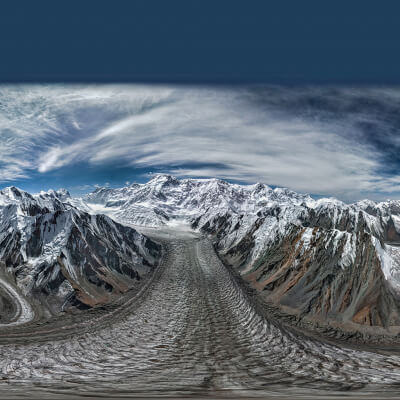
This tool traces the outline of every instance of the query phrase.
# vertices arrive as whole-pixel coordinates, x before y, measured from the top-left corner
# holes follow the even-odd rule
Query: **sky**
[[[114,2],[103,0],[70,0],[61,4],[52,0],[16,0],[2,3],[0,18],[0,82],[100,82],[104,81],[214,83],[260,82],[279,83],[360,82],[369,83],[400,83],[400,26],[399,22],[400,2],[396,0],[338,0],[332,1],[310,0],[249,1],[241,0],[121,0]]]
[[[321,85],[307,86],[247,85],[105,84],[2,84],[0,88],[0,187],[14,185],[30,192],[64,187],[74,195],[85,194],[99,186],[118,187],[135,182],[145,182],[155,173],[169,173],[179,177],[215,177],[246,184],[260,182],[275,186],[283,186],[299,192],[322,196],[332,196],[348,202],[366,198],[375,200],[400,199],[400,88],[393,86],[365,86]]]

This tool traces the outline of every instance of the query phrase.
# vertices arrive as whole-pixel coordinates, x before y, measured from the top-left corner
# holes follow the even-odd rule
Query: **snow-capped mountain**
[[[126,291],[156,266],[161,252],[160,246],[142,235],[132,228],[123,226],[104,215],[91,215],[70,205],[74,202],[66,190],[43,192],[33,195],[13,187],[0,190],[0,261],[12,281],[22,292],[45,305],[50,313],[56,313],[61,307],[70,305],[85,306],[92,306],[109,302],[117,295]]]
[[[267,203],[284,201],[288,197],[298,203],[312,199],[306,195],[301,195],[286,189],[272,189],[266,185],[258,184],[250,186],[234,185],[218,179],[184,179],[180,180],[168,175],[157,175],[145,184],[136,184],[118,189],[100,188],[80,199],[88,210],[105,212],[113,217],[134,225],[142,225],[155,227],[164,225],[172,219],[184,219],[189,220],[205,214],[209,216],[228,211],[236,214],[254,212],[255,209],[264,207]]]
[[[0,191],[0,259],[14,275],[18,285],[26,293],[34,293],[41,298],[52,297],[54,304],[71,303],[93,305],[110,301],[117,294],[123,292],[155,266],[160,255],[160,247],[136,231],[134,226],[163,227],[174,221],[184,221],[203,233],[210,235],[221,258],[235,269],[271,303],[290,313],[320,321],[389,327],[400,325],[399,295],[400,289],[400,201],[390,201],[378,203],[366,200],[349,205],[332,198],[316,200],[307,195],[299,194],[284,188],[272,188],[264,184],[246,185],[231,184],[217,179],[177,179],[168,175],[157,175],[146,184],[135,184],[118,189],[100,188],[82,198],[72,198],[66,190],[42,192],[32,195],[12,187]]]
[[[400,227],[400,201],[380,202],[364,201],[349,205],[332,198],[315,200],[309,196],[296,193],[284,188],[272,188],[263,184],[245,186],[232,184],[216,179],[179,179],[166,175],[158,175],[145,184],[136,184],[118,189],[101,188],[78,200],[89,212],[105,212],[117,221],[131,225],[162,226],[175,219],[186,220],[194,228],[211,235],[219,254],[226,262],[239,270],[243,276],[270,301],[288,312],[321,320],[330,319],[343,323],[387,326],[400,325],[400,315],[398,297],[400,290]]]

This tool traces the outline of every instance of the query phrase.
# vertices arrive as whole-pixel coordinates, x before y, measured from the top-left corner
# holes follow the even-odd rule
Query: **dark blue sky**
[[[339,0],[334,1],[306,0],[301,1],[291,0],[270,1],[266,0],[239,1],[231,0],[129,0],[107,1],[95,0],[56,2],[49,0],[27,1],[17,0],[1,4],[0,21],[0,81],[79,81],[206,82],[219,83],[223,82],[312,83],[400,83],[400,25],[398,21],[400,6],[399,1]]]

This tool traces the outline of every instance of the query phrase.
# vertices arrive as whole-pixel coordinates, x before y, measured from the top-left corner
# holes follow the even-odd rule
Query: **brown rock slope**
[[[250,283],[270,305],[274,305],[285,313],[297,316],[299,320],[306,320],[320,324],[327,324],[346,329],[354,330],[370,327],[385,331],[397,332],[400,327],[400,304],[398,294],[389,283],[384,275],[381,262],[374,241],[380,240],[381,246],[385,246],[384,240],[398,236],[392,220],[387,219],[378,239],[371,225],[367,224],[362,214],[351,215],[348,211],[343,212],[334,222],[327,211],[302,210],[297,224],[287,223],[279,234],[271,229],[271,238],[260,244],[261,229],[270,229],[272,218],[279,222],[279,211],[273,215],[268,211],[259,212],[257,220],[250,222],[245,222],[246,216],[238,218],[228,214],[208,221],[201,230],[212,235],[216,248],[224,262],[238,270],[244,279]],[[236,233],[235,240],[226,240],[237,232],[245,223],[249,225],[241,235]]]

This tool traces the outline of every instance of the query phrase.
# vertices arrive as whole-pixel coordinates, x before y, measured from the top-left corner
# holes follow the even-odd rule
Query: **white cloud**
[[[373,191],[391,192],[400,191],[400,177],[383,177],[376,173],[379,168],[379,154],[369,147],[355,144],[337,131],[342,128],[341,122],[320,123],[288,115],[284,117],[270,109],[257,107],[249,103],[245,88],[209,88],[126,85],[122,86],[38,86],[4,87],[0,92],[0,137],[6,139],[0,143],[0,159],[5,168],[0,173],[0,180],[10,180],[29,175],[30,169],[44,173],[80,162],[87,162],[93,166],[102,165],[159,166],[183,176],[213,176],[250,182],[261,181],[274,185],[286,186],[298,191],[332,195],[346,199],[357,198]]]

